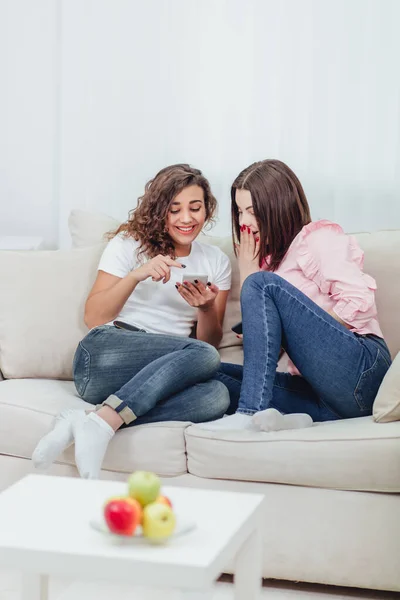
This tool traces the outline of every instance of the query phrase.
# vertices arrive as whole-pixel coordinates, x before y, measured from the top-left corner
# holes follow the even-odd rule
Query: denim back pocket
[[[360,409],[368,414],[372,414],[372,406],[382,381],[390,365],[380,350],[378,349],[376,358],[371,367],[363,372],[360,377],[354,392],[354,396]]]

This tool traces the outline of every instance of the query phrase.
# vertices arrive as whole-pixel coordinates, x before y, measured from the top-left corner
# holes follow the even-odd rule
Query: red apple
[[[110,531],[116,534],[129,536],[133,535],[138,524],[140,524],[142,516],[142,510],[139,502],[131,498],[116,498],[108,501],[104,508],[104,517]]]
[[[158,498],[154,501],[157,503],[165,504],[171,508],[173,508],[172,503],[168,497],[161,495],[157,497]]]

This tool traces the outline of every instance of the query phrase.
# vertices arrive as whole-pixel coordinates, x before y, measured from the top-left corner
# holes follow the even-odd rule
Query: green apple
[[[142,527],[143,535],[153,542],[161,542],[171,536],[176,526],[176,519],[173,510],[165,504],[154,502],[144,507],[143,514]]]
[[[155,501],[159,495],[161,486],[160,478],[155,473],[142,471],[136,471],[128,478],[128,492],[129,496],[137,500],[143,507]]]

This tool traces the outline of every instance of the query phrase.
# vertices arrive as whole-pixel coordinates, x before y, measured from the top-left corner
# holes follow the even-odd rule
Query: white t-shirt
[[[218,247],[194,241],[189,256],[176,258],[176,260],[186,265],[186,269],[171,267],[171,278],[166,284],[155,282],[150,278],[138,284],[133,292],[127,300],[118,318],[120,320],[152,333],[184,336],[188,337],[197,318],[197,309],[189,305],[181,296],[175,286],[176,282],[182,282],[185,274],[207,275],[209,281],[218,286],[220,290],[229,290],[231,283],[231,267],[229,259]],[[142,253],[138,258],[140,243],[129,237],[119,234],[110,241],[104,251],[99,264],[98,269],[118,277],[123,278],[134,269],[149,261]]]

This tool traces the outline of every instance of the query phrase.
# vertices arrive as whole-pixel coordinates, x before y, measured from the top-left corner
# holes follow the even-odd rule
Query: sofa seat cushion
[[[78,408],[87,407],[93,410],[93,406],[82,401],[76,394],[74,384],[70,381],[20,379],[0,381],[0,454],[26,458],[30,458],[38,441],[50,429],[55,415],[65,408]],[[122,430],[112,439],[103,464],[103,469],[129,473],[137,469],[153,471],[163,476],[177,476],[187,472],[185,448],[184,431],[189,424],[184,422],[169,422],[137,426]],[[74,448],[70,447],[60,458],[59,462],[74,465]]]
[[[199,477],[288,484],[325,488],[395,493],[400,491],[400,422],[381,424],[375,423],[371,416],[353,419],[318,423],[311,428],[267,433],[261,432],[226,432],[206,431],[193,425],[185,431],[189,473]]]

